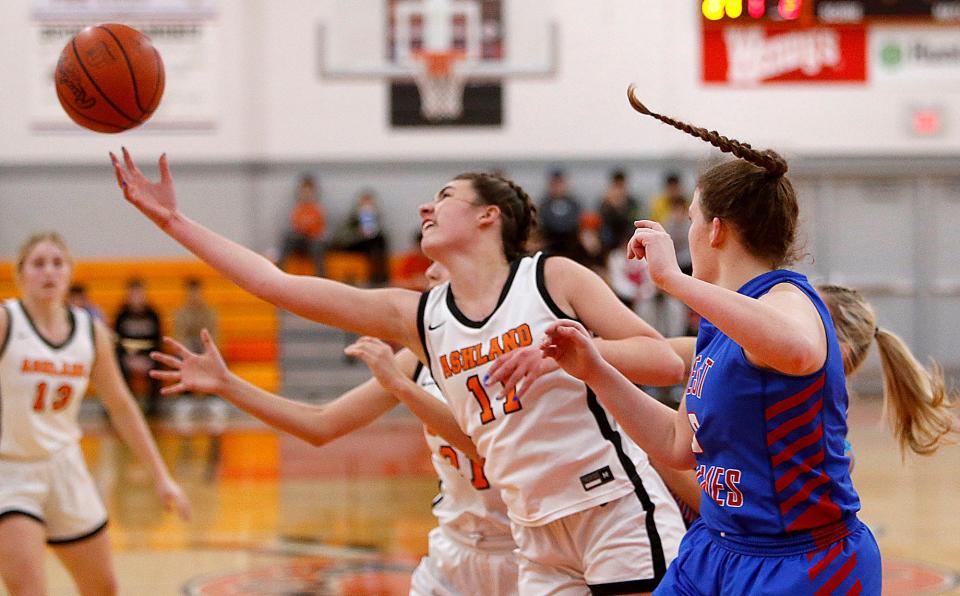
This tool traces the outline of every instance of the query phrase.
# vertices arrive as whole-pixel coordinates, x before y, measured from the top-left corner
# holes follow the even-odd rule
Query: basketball
[[[118,133],[138,126],[149,119],[159,104],[164,91],[165,77],[162,59],[148,37],[134,28],[122,24],[108,23],[85,28],[70,39],[61,52],[54,74],[58,98],[63,108],[72,120],[84,128],[103,133]]]

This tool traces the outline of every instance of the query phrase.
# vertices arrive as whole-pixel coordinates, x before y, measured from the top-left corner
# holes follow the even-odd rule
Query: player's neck
[[[505,259],[501,251],[487,255],[472,255],[472,258],[456,258],[453,263],[445,263],[450,273],[451,286],[458,307],[469,317],[478,320],[485,318],[496,306],[501,290],[509,277],[510,265]]]
[[[735,254],[726,255],[722,260],[716,285],[735,291],[754,278],[773,269],[769,263],[756,258],[748,253],[742,251]]]
[[[65,304],[62,300],[40,300],[32,298],[28,296],[25,296],[21,299],[21,303],[33,322],[39,327],[44,330],[52,330],[61,324],[65,324],[67,320],[67,310]]]

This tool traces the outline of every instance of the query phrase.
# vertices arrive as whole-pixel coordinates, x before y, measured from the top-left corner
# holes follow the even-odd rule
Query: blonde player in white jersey
[[[413,573],[410,593],[415,596],[466,596],[481,592],[495,596],[509,596],[517,593],[517,566],[514,554],[515,547],[504,502],[486,478],[473,444],[447,416],[436,416],[435,411],[446,412],[445,401],[429,372],[408,349],[395,354],[387,344],[371,338],[362,338],[346,350],[349,355],[362,359],[369,366],[375,377],[326,404],[316,405],[299,403],[268,392],[245,381],[231,373],[205,329],[201,335],[204,345],[203,354],[193,353],[174,340],[166,339],[178,356],[153,352],[152,357],[172,370],[150,371],[153,377],[174,383],[163,389],[165,395],[184,391],[216,394],[274,427],[298,437],[318,447],[365,426],[394,408],[400,400],[411,404],[411,409],[425,420],[424,433],[431,452],[431,461],[440,480],[441,493],[434,501],[432,509],[440,524],[429,534],[429,552]],[[433,284],[446,276],[441,267],[433,263],[426,275]]]
[[[423,303],[416,292],[399,289],[361,289],[321,278],[286,274],[261,256],[192,221],[178,210],[173,182],[165,155],[160,158],[160,183],[154,183],[144,176],[124,149],[124,165],[111,155],[117,179],[126,199],[174,239],[243,288],[269,302],[315,321],[402,344],[429,365],[450,404],[455,420],[477,445],[489,480],[500,490],[509,512],[520,554],[519,590],[523,594],[622,594],[652,591],[676,554],[683,526],[677,507],[643,453],[625,438],[582,383],[556,369],[520,387],[520,394],[482,383],[487,369],[500,353],[534,345],[550,322],[575,316],[600,338],[596,341],[604,357],[638,384],[672,384],[681,381],[684,364],[657,332],[623,305],[598,275],[566,258],[521,258],[526,240],[535,225],[535,206],[518,185],[495,175],[463,174],[445,184],[432,201],[420,206],[424,253],[447,268],[451,282],[433,290]]]
[[[80,452],[78,414],[88,383],[92,382],[117,432],[151,471],[157,492],[168,509],[176,509],[185,520],[189,517],[189,502],[164,465],[142,417],[119,372],[110,331],[82,309],[65,305],[72,268],[69,251],[57,233],[41,233],[30,237],[20,249],[16,265],[16,278],[23,298],[6,300],[0,309],[0,574],[8,592],[15,596],[47,593],[44,572],[44,546],[49,543],[73,578],[81,595],[104,595],[117,593],[107,528],[107,513]]]

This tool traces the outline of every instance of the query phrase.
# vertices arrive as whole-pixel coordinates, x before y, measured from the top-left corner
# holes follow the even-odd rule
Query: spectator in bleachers
[[[421,291],[428,289],[428,281],[426,277],[426,271],[433,262],[421,251],[420,242],[423,236],[418,229],[407,251],[400,255],[396,273],[397,277],[395,284],[401,287]]]
[[[90,299],[86,291],[86,286],[82,284],[78,283],[73,285],[69,288],[68,301],[72,305],[83,309],[87,312],[96,320],[104,323],[105,319],[103,311],[94,303]]]
[[[160,382],[149,377],[148,372],[156,365],[149,355],[151,351],[161,349],[162,328],[160,318],[156,310],[148,302],[145,288],[141,279],[133,278],[127,282],[126,295],[114,322],[114,328],[117,338],[117,352],[121,370],[127,383],[135,393],[146,391],[145,413],[149,416],[157,416],[160,412]]]
[[[598,213],[592,212],[583,212],[579,219],[579,230],[578,239],[579,245],[582,250],[580,257],[575,260],[594,271],[602,277],[606,277],[602,243],[600,236],[602,221]]]
[[[669,201],[669,209],[661,222],[664,228],[674,240],[674,244],[678,264],[682,272],[688,275],[692,275],[692,262],[688,238],[688,233],[691,225],[688,200],[681,194],[674,194]],[[658,330],[666,336],[696,335],[696,326],[691,327],[691,316],[690,309],[680,301],[662,292],[658,292],[657,298],[659,314],[656,318]]]
[[[370,281],[373,286],[384,286],[389,278],[388,255],[388,244],[383,227],[382,215],[373,190],[363,190],[359,195],[338,237],[338,245],[344,251],[364,254],[367,258],[371,268]]]
[[[212,338],[216,341],[217,333],[217,317],[216,312],[206,301],[203,295],[201,279],[190,277],[185,280],[184,286],[186,291],[184,303],[174,312],[174,337],[193,351],[202,351],[203,345],[201,338],[201,330],[205,328],[210,332]]]
[[[297,187],[295,203],[289,218],[289,228],[284,235],[281,252],[277,261],[278,266],[284,267],[287,260],[292,254],[300,254],[312,259],[317,276],[323,276],[325,272],[325,248],[326,216],[324,207],[319,198],[319,190],[315,178],[310,175],[303,175]]]
[[[662,192],[651,200],[651,204],[650,219],[654,220],[663,224],[668,218],[673,207],[673,200],[678,197],[683,199],[684,203],[689,206],[689,200],[684,192],[681,182],[679,174],[671,172],[664,177],[664,186]]]
[[[641,202],[633,196],[629,194],[626,175],[623,170],[618,169],[611,172],[608,186],[600,201],[599,210],[602,222],[600,234],[604,255],[608,255],[611,249],[624,245],[632,235],[634,228],[634,221],[642,218],[644,213]]]
[[[542,199],[538,208],[538,223],[545,245],[545,249],[553,254],[570,257],[576,259],[581,251],[579,244],[579,219],[581,208],[577,199],[570,194],[565,174],[562,170],[555,170],[550,173],[547,193]]]
[[[202,283],[199,278],[189,277],[183,282],[186,291],[184,303],[174,311],[174,338],[193,351],[201,351],[205,348],[200,331],[207,329],[213,342],[217,342],[217,329],[218,323],[216,310],[204,299]],[[226,419],[228,407],[219,397],[203,395],[197,397],[204,401],[213,421],[222,423]],[[190,417],[195,403],[191,398],[179,399],[174,407],[173,416],[175,422],[182,423]]]

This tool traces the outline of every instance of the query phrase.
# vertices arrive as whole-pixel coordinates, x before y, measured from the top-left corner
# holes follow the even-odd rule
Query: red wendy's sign
[[[703,78],[704,82],[746,86],[775,83],[829,82],[865,82],[867,73],[866,30],[861,27],[820,27],[800,28],[788,26],[738,26],[703,28]]]

